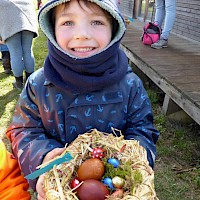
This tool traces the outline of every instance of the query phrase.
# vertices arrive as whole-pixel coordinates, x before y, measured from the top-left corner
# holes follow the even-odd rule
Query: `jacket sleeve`
[[[127,128],[125,131],[125,139],[134,139],[139,141],[141,146],[143,146],[147,151],[147,156],[149,163],[153,169],[156,155],[156,143],[158,139],[159,135],[159,133],[156,129],[153,124],[153,114],[150,100],[144,87],[140,79],[136,76],[136,80],[132,88],[132,90],[130,96],[128,111]]]
[[[46,132],[41,119],[40,114],[38,107],[38,103],[33,90],[30,84],[27,84],[20,95],[19,99],[14,112],[12,121],[9,126],[6,133],[12,144],[13,153],[18,160],[21,168],[25,176],[35,171],[37,166],[39,166],[42,162],[44,157],[47,153],[55,148],[59,148],[65,146],[57,140],[51,136]],[[36,179],[32,180],[27,180],[30,186],[34,191],[36,184]]]
[[[28,184],[26,180],[22,174],[17,161],[12,154],[7,151],[5,146],[1,139],[0,141],[0,160],[1,158],[0,165],[0,199],[3,200],[19,199],[22,200],[30,200],[31,198],[29,192],[27,192],[28,188],[29,188]]]

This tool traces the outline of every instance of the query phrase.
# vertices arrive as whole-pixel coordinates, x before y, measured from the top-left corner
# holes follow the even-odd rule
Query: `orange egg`
[[[77,196],[78,196],[80,200],[105,200],[107,195],[109,195],[109,191],[105,185],[101,182],[94,179],[87,179],[89,180],[85,180],[81,186],[77,189]]]
[[[93,179],[100,180],[104,174],[105,170],[104,163],[100,160],[96,158],[91,158],[83,162],[77,171],[77,176],[78,180],[83,181],[87,179]]]

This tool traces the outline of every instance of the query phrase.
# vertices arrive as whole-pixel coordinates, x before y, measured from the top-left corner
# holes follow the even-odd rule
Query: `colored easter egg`
[[[111,190],[115,189],[113,185],[112,180],[110,177],[107,177],[105,178],[101,181],[111,189],[113,189]]]
[[[105,150],[102,148],[93,148],[92,154],[91,152],[93,158],[96,158],[101,159],[105,157]]]
[[[71,183],[71,187],[72,189],[76,187],[80,184],[80,181],[76,178],[74,179],[73,179]]]
[[[109,191],[107,187],[101,182],[94,179],[90,179],[83,181],[83,183],[77,190],[77,196],[78,196],[80,200],[103,200],[107,198],[105,197],[109,195]]]
[[[123,196],[124,191],[121,189],[117,189],[117,190],[113,192],[111,196],[115,198],[122,198]]]
[[[79,181],[83,181],[87,179],[93,179],[100,180],[104,174],[105,170],[104,164],[100,159],[94,158],[90,158],[82,163],[80,167],[78,168],[77,173],[77,177]]]
[[[126,181],[122,178],[118,176],[114,176],[116,177],[112,178],[112,182],[115,187],[120,189],[124,186],[125,182]]]
[[[120,164],[119,160],[114,158],[109,158],[107,161],[108,163],[113,165],[115,169],[116,168],[120,165]]]

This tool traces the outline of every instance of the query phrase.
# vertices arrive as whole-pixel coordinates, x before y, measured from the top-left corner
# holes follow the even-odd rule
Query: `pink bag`
[[[145,25],[143,29],[142,40],[143,44],[148,45],[150,45],[156,42],[160,39],[161,31],[161,29],[155,24],[151,22],[149,22],[149,23]]]

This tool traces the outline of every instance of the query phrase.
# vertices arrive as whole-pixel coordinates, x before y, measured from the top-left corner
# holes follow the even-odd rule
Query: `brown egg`
[[[87,179],[89,180],[85,180],[81,186],[77,189],[77,196],[78,196],[80,200],[103,200],[107,198],[105,197],[109,195],[109,191],[105,185],[101,182],[94,179]]]
[[[100,180],[104,174],[105,170],[104,163],[100,160],[96,158],[92,158],[90,159],[89,159],[83,162],[77,171],[77,176],[78,180],[83,181],[87,179],[93,179]]]

